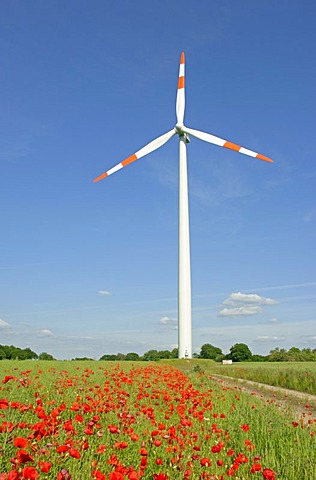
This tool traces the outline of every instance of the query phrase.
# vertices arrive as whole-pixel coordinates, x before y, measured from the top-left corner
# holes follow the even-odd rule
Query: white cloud
[[[38,331],[38,336],[45,337],[49,337],[53,336],[53,332],[51,330],[47,329],[42,329]]]
[[[240,307],[232,308],[226,308],[222,309],[218,314],[218,317],[228,317],[245,316],[249,316],[256,315],[262,312],[262,310],[260,306],[254,305],[245,305]]]
[[[99,290],[98,293],[99,295],[106,296],[111,294],[111,292],[104,290]]]
[[[177,319],[168,317],[169,316],[167,316],[160,318],[159,323],[162,325],[166,325],[170,326],[174,328],[176,328],[178,323]]]
[[[273,305],[278,303],[277,301],[267,297],[263,297],[256,294],[246,294],[239,292],[235,293],[230,294],[229,298],[224,301],[223,304],[226,305],[237,305],[241,303],[243,304],[247,304],[268,305]]]
[[[262,313],[262,306],[271,305],[277,304],[278,302],[270,298],[260,296],[256,294],[247,294],[239,292],[229,294],[229,297],[223,302],[223,306],[227,305],[232,308],[223,308],[218,314],[219,317],[230,317],[249,316],[256,315]]]
[[[258,336],[252,341],[257,342],[265,342],[278,341],[285,340],[285,337],[261,335],[262,336]]]
[[[0,320],[0,330],[1,328],[5,328],[9,327],[9,323],[8,323],[5,321],[1,319]]]

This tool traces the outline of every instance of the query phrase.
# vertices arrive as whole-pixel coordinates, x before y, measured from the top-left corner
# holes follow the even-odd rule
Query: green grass
[[[257,362],[246,362],[236,363],[232,365],[228,365],[214,364],[213,362],[209,364],[208,371],[213,374],[218,374],[227,376],[261,383],[302,392],[309,394],[316,395],[316,362]]]
[[[8,407],[0,409],[0,475],[11,470],[13,463],[9,460],[17,458],[18,447],[13,444],[16,437],[28,438],[27,450],[35,458],[31,464],[39,471],[42,459],[53,463],[49,475],[41,473],[39,479],[55,478],[62,468],[69,470],[74,480],[88,480],[94,468],[98,468],[109,478],[115,467],[109,461],[113,453],[125,467],[138,471],[141,460],[140,450],[143,443],[148,451],[145,479],[153,480],[153,473],[162,472],[171,480],[184,478],[182,473],[192,464],[189,480],[199,480],[203,478],[224,478],[238,455],[245,459],[232,478],[247,480],[262,478],[262,473],[251,474],[251,466],[256,462],[275,471],[277,480],[316,479],[316,421],[294,424],[289,412],[285,415],[273,404],[265,403],[257,396],[252,396],[235,387],[230,387],[212,377],[216,370],[224,370],[212,361],[192,359],[150,363],[144,362],[50,361],[0,361],[0,399],[7,399]],[[69,444],[80,452],[80,459],[74,458],[68,453],[57,453],[57,446]],[[219,453],[213,453],[211,448],[219,442],[225,444]],[[203,467],[199,460],[206,457],[211,459],[211,467]],[[109,433],[108,427],[113,424],[120,428],[117,434]],[[42,405],[45,415],[41,417],[36,405]],[[96,453],[102,443],[106,446],[104,453]],[[154,437],[162,441],[162,446],[154,446]],[[119,442],[128,442],[128,447],[120,450]],[[247,370],[248,364],[225,367],[240,367]],[[133,442],[130,437],[133,432],[139,439]],[[3,383],[7,375],[15,378]],[[223,460],[224,466],[218,466],[217,460]],[[162,465],[156,463],[156,458],[161,458]],[[256,367],[252,364],[248,371],[254,371]],[[273,366],[268,363],[267,368],[273,371]],[[157,430],[157,437],[150,434]],[[85,440],[89,446],[83,448]],[[21,470],[25,465],[17,465]]]

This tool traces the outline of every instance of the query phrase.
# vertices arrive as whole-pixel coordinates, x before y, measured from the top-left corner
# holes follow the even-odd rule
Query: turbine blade
[[[176,102],[176,108],[177,124],[181,125],[182,127],[184,119],[185,103],[185,59],[184,52],[182,52],[180,60],[179,75],[178,82],[178,86]]]
[[[228,141],[210,134],[189,128],[183,126],[182,131],[197,138],[210,143],[236,151],[243,154],[256,158],[269,162],[273,163],[273,160],[270,158],[248,149]]]
[[[155,139],[138,151],[104,173],[94,179],[94,182],[97,182],[110,175],[121,169],[127,165],[148,154],[152,152],[165,144],[168,140],[172,138],[176,133],[175,129],[173,129],[168,132]]]

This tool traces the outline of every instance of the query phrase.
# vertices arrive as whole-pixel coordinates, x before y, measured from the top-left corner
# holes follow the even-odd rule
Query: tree
[[[117,352],[116,359],[116,360],[120,361],[124,361],[126,356],[125,355],[125,354],[119,352],[118,354]]]
[[[231,347],[230,352],[227,356],[227,358],[232,360],[235,362],[249,361],[252,357],[252,354],[249,348],[246,344],[240,343],[238,343]]]
[[[253,362],[264,362],[268,360],[268,357],[261,355],[257,354],[253,354],[251,360]]]
[[[127,361],[136,361],[140,359],[139,354],[132,352],[126,354],[125,359]]]
[[[178,348],[174,348],[171,352],[171,354],[170,358],[178,358]]]
[[[275,362],[280,362],[287,361],[287,353],[286,349],[282,349],[276,348],[269,352],[268,359],[268,361]]]
[[[159,359],[170,359],[172,354],[171,353],[169,350],[160,350],[162,351],[158,351],[158,355]]]
[[[23,360],[32,359],[36,359],[38,358],[37,354],[28,347],[29,348],[22,349],[18,347],[12,346],[13,345],[9,346],[5,345],[7,346],[2,346],[2,349],[5,353],[7,359],[14,359]]]
[[[159,360],[158,351],[153,349],[154,350],[149,350],[149,351],[144,353],[143,358],[143,360],[148,361],[157,361]]]
[[[210,344],[205,344],[201,346],[200,358],[207,359],[211,359],[215,360],[217,357],[222,356],[223,356],[222,350],[218,347],[216,347]]]
[[[95,361],[95,359],[94,358],[86,357],[77,357],[73,358],[70,360],[75,361]]]
[[[20,351],[18,357],[20,359],[37,359],[38,357],[38,355],[28,347],[24,349],[19,349]]]
[[[103,354],[105,355],[101,356],[99,360],[102,361],[116,361],[117,359],[117,355],[115,354]]]
[[[45,352],[43,352],[39,354],[38,359],[39,360],[55,360],[55,359],[52,355]]]

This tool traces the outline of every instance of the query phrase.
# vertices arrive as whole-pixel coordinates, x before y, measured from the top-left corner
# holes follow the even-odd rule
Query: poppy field
[[[264,402],[256,393],[248,394],[215,379],[208,373],[195,369],[184,373],[173,366],[156,363],[123,364],[107,362],[76,362],[2,361],[0,367],[0,480],[48,479],[61,480],[131,480],[150,479],[157,480],[188,479],[223,480],[227,478],[243,480],[310,480],[316,477],[316,423],[307,404],[301,418],[297,419],[281,411],[271,402]]]

